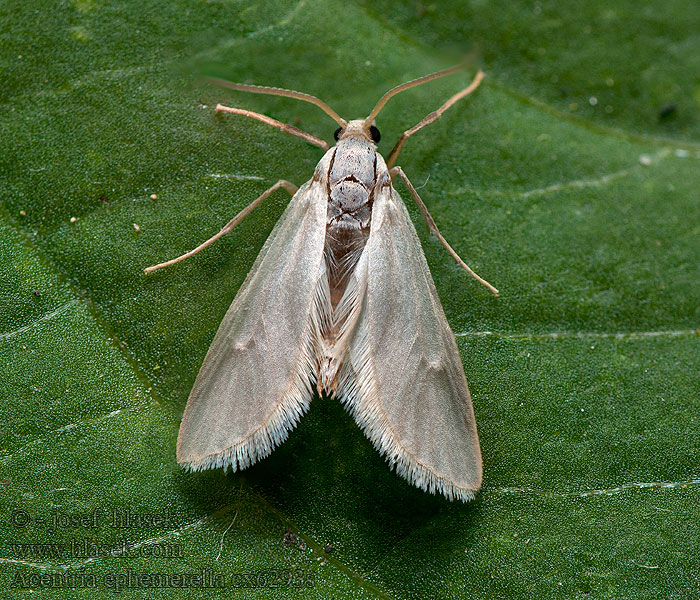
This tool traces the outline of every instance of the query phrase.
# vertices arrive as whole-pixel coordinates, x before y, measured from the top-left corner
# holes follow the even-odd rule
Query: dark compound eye
[[[335,141],[339,141],[339,137],[342,131],[342,127],[340,127],[336,129],[334,133],[334,137]]]
[[[373,124],[370,128],[370,134],[372,139],[374,143],[379,143],[381,136],[380,131]]]

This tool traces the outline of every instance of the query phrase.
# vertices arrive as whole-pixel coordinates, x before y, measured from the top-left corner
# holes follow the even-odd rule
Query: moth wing
[[[183,416],[177,443],[177,459],[180,464],[191,470],[231,466],[233,470],[242,469],[266,456],[285,439],[309,406],[312,396],[314,345],[312,315],[316,285],[322,259],[325,234],[327,197],[321,181],[311,181],[298,190],[270,235],[221,323],[196,379]]]
[[[445,316],[416,232],[403,202],[392,186],[386,186],[375,196],[369,239],[354,275],[366,286],[357,326],[349,343],[348,353],[340,374],[338,395],[372,443],[408,482],[432,493],[439,492],[449,498],[472,499],[482,480],[482,462],[472,403],[456,342]]]

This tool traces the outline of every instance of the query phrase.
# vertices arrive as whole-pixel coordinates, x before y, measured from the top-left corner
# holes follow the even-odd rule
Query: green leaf
[[[696,598],[700,593],[697,559],[700,549],[699,335],[700,319],[700,143],[700,14],[689,0],[646,7],[630,2],[489,3],[298,2],[108,2],[75,0],[50,6],[31,0],[2,6],[0,170],[0,588],[7,597],[85,598],[92,582],[101,597],[159,597],[167,587],[172,597],[310,598]],[[409,202],[446,313],[456,335],[474,400],[484,458],[485,486],[472,504],[451,503],[420,491],[394,475],[337,401],[318,397],[288,441],[261,463],[239,474],[185,474],[175,464],[175,440],[185,401],[217,326],[287,201],[282,192],[254,212],[230,235],[197,256],[146,278],[141,269],[178,255],[204,241],[279,177],[300,184],[311,177],[320,150],[248,119],[212,114],[217,102],[256,110],[330,140],[336,125],[315,107],[292,100],[233,92],[196,81],[196,74],[295,89],[320,96],[345,118],[363,117],[387,88],[456,62],[473,47],[488,77],[479,90],[407,143],[399,161],[422,195],[443,234],[472,267],[502,291],[497,300],[469,279],[428,233],[416,208]],[[467,71],[392,98],[378,120],[385,155],[400,134],[470,82]],[[228,589],[203,588],[221,576]]]

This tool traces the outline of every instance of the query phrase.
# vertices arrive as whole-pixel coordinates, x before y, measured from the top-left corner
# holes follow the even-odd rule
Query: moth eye
[[[339,137],[342,131],[342,127],[340,127],[336,129],[334,133],[334,137],[335,141],[339,141]]]
[[[372,139],[374,143],[379,143],[381,136],[380,131],[373,124],[370,128],[370,134]]]

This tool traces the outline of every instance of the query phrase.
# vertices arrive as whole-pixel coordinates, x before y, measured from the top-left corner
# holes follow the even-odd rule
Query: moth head
[[[334,137],[336,143],[342,139],[353,137],[357,138],[358,137],[376,144],[380,141],[381,135],[373,121],[368,127],[365,119],[349,121],[346,125],[335,130]]]

